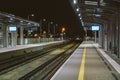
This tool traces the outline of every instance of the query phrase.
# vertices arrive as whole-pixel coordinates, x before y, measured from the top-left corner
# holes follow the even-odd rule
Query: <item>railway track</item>
[[[42,80],[50,80],[47,78],[50,78],[60,66],[60,64],[61,66],[64,62],[70,55],[73,50],[72,51],[73,46],[75,49],[75,44],[77,47],[78,43],[77,46],[75,43],[74,46],[72,42],[71,44],[66,44],[58,47],[54,47],[54,49],[52,50],[53,49],[43,51],[42,54],[40,51],[39,53],[41,54],[35,56],[34,58],[32,54],[32,59],[30,56],[29,59],[26,59],[25,57],[25,61],[23,60],[24,61],[20,63],[19,64],[21,65],[14,68],[9,71],[7,71],[3,73],[0,75],[0,79],[5,80],[6,80],[6,77],[6,76],[10,76],[8,77],[7,78],[7,79],[10,78],[8,79],[15,80],[37,80],[35,79]],[[39,79],[37,75],[42,75],[41,76],[41,77],[39,76]],[[57,50],[57,53],[53,51],[55,50]],[[38,54],[37,52],[33,54]],[[14,75],[16,75],[15,77],[14,79]],[[45,73],[43,76],[44,71]],[[52,53],[54,52],[55,54]],[[34,67],[32,66],[35,65]],[[26,57],[28,57],[27,55]],[[22,65],[20,64],[22,63]],[[45,79],[46,78],[48,79]]]
[[[0,74],[2,74],[16,68],[17,67],[25,64],[25,63],[38,58],[39,57],[43,57],[41,56],[45,55],[51,51],[52,51],[58,48],[62,47],[68,43],[64,43],[66,44],[58,45],[54,46],[48,49],[49,48],[46,48],[42,50],[33,52],[31,50],[31,52],[24,55],[14,57],[1,61],[0,62]]]
[[[27,74],[18,79],[19,80],[49,80],[60,66],[66,61],[71,54],[76,48],[78,45],[74,44],[76,45],[71,46],[71,47],[60,54],[59,54],[56,56],[52,58],[48,61],[43,64],[44,65],[41,65]]]

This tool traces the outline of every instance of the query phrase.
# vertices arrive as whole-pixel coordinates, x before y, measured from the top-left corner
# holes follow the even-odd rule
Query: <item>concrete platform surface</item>
[[[117,70],[114,69],[113,65],[110,64],[108,60],[110,60],[105,58],[109,58],[104,56],[106,54],[102,54],[104,51],[100,49],[98,44],[96,44],[92,41],[84,41],[74,52],[70,57],[61,67],[54,75],[50,80],[120,80],[119,75],[120,75],[117,71]],[[116,63],[114,63],[118,65],[115,67],[120,67],[120,65]],[[102,52],[98,51],[99,48]],[[102,56],[104,57],[101,57]]]

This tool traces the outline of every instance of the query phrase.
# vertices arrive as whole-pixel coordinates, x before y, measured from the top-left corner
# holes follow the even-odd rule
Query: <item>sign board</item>
[[[15,31],[17,30],[16,26],[9,26],[9,31],[12,31],[10,32]]]
[[[96,25],[92,26],[92,31],[98,31],[99,30],[99,26],[94,26]]]

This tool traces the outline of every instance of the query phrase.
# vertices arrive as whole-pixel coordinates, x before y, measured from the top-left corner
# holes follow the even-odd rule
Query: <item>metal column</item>
[[[120,57],[120,5],[118,8],[118,55],[117,55],[119,59]]]
[[[3,26],[3,47],[8,47],[8,26],[4,25]]]
[[[102,33],[103,31],[102,30],[103,26],[101,24],[100,28],[98,36],[99,35],[98,37],[99,41],[99,43],[102,47],[102,37],[103,39]]]
[[[107,45],[108,41],[107,40],[107,34],[108,36],[107,29],[107,24],[105,24],[104,29],[104,48],[106,52],[108,48]]]
[[[97,43],[97,31],[94,31],[95,43]]]
[[[17,45],[17,32],[11,32],[11,46],[13,47]]]
[[[21,25],[20,30],[20,45],[23,45],[23,27]]]

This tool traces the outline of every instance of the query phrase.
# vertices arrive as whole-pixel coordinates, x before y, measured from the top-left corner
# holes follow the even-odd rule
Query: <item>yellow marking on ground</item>
[[[79,72],[78,80],[84,80],[84,75],[85,65],[85,61],[86,51],[86,47],[84,47],[83,55],[82,56],[82,60]]]

